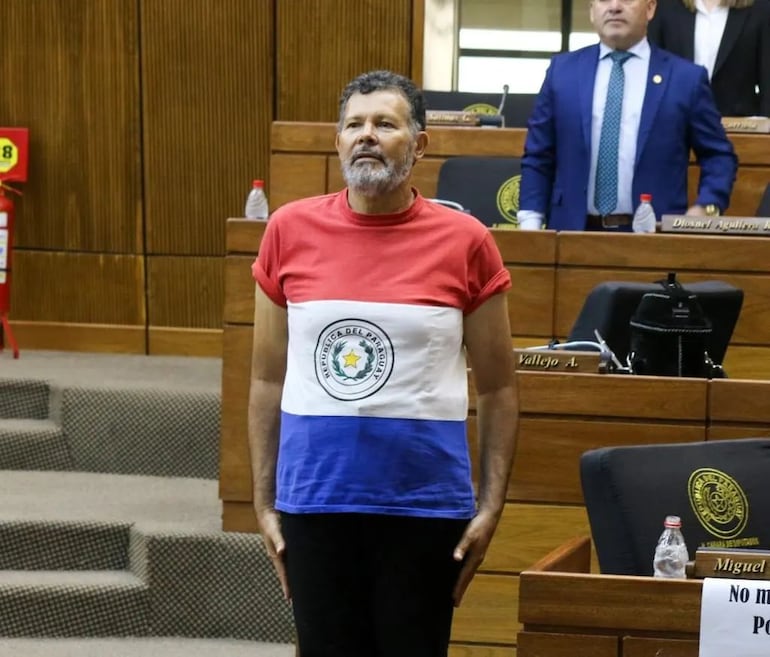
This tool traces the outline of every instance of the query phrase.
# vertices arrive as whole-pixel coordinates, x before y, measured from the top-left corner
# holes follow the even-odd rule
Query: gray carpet
[[[220,410],[221,360],[209,358],[133,356],[23,350],[18,361],[0,353],[0,570],[0,656],[29,657],[139,657],[161,655],[283,657],[294,655],[292,610],[283,596],[259,535],[222,532],[217,476]]]
[[[0,378],[44,380],[71,387],[92,386],[111,388],[150,387],[219,392],[221,385],[221,359],[216,358],[101,354],[31,350],[22,351],[19,359],[13,359],[9,350],[0,352]]]
[[[73,472],[0,471],[0,520],[41,520],[107,522],[127,522],[151,529],[215,532],[221,531],[221,503],[218,497],[218,483],[214,480]]]
[[[218,475],[218,450],[221,414],[221,359],[210,358],[96,354],[42,351],[30,351],[13,360],[6,351],[0,354],[0,470],[63,470],[216,479]],[[51,428],[30,424],[34,420],[54,422]],[[18,422],[30,425],[23,433]]]
[[[221,531],[221,505],[215,480],[62,472],[0,471],[0,538],[4,545],[0,574],[0,635],[12,637],[35,636],[171,636],[244,639],[253,641],[291,643],[294,635],[290,605],[282,599],[277,579],[258,535]],[[89,604],[95,611],[81,614]]]
[[[291,645],[231,640],[180,639],[175,638],[161,639],[0,639],[0,657],[294,657],[295,649]]]

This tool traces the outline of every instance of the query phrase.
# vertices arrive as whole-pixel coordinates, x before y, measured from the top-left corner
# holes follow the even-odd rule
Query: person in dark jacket
[[[770,0],[658,0],[658,9],[648,28],[648,37],[651,43],[706,67],[718,109],[723,116],[770,116]]]

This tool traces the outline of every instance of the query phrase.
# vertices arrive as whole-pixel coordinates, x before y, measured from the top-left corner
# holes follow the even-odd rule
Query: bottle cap
[[[264,181],[260,179],[257,179],[253,180],[253,188],[264,188]]]
[[[681,517],[671,515],[666,517],[664,523],[664,527],[669,528],[681,528],[682,524],[681,521]]]
[[[652,195],[643,193],[644,194],[640,194],[640,201],[643,202],[648,202],[648,203],[652,201]]]

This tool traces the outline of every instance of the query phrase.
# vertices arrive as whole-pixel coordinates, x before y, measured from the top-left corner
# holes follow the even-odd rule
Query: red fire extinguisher
[[[13,199],[5,193],[7,189],[21,195],[21,192],[1,181],[0,182],[0,350],[3,350],[5,339],[13,351],[14,358],[19,358],[19,350],[13,335],[8,318],[8,314],[10,310],[12,241],[15,210]]]

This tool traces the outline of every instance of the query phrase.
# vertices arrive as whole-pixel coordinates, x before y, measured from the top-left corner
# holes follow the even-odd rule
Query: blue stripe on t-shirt
[[[293,513],[354,512],[465,519],[472,517],[475,512],[465,421],[450,421],[334,416],[301,416],[282,412],[280,445],[278,460],[276,509]]]

